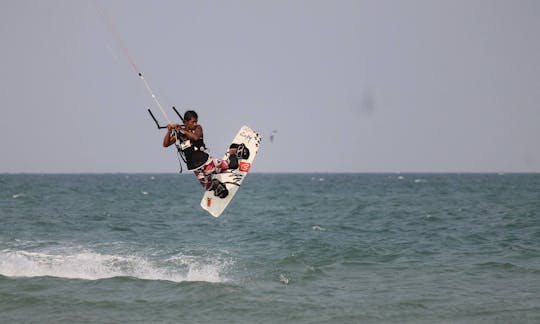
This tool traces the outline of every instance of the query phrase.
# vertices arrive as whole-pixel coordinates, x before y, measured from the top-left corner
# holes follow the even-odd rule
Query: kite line
[[[100,16],[106,25],[109,31],[112,35],[122,50],[125,56],[129,61],[129,62],[138,76],[143,82],[146,89],[158,107],[168,123],[172,123],[168,117],[154,92],[144,77],[142,73],[137,66],[134,59],[125,43],[122,39],[114,26],[111,21],[106,14],[104,10],[97,1],[94,1],[98,12]]]

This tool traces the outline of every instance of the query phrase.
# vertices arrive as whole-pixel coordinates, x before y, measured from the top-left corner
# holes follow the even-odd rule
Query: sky
[[[251,172],[540,172],[540,1],[532,0],[334,0],[216,1],[56,0],[0,0],[0,173],[178,172],[178,163],[174,147],[162,148],[163,130],[158,130],[146,111],[150,107],[162,124],[166,121],[131,63],[142,73],[171,121],[177,121],[172,106],[181,111],[192,109],[197,111],[211,155],[220,158],[241,126],[246,124],[265,137]]]

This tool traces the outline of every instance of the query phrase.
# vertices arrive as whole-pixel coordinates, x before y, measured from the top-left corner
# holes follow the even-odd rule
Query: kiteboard
[[[251,168],[254,160],[258,152],[262,138],[260,135],[247,126],[243,126],[234,138],[230,147],[238,148],[244,152],[238,155],[238,167],[232,170],[228,170],[223,173],[213,175],[213,179],[217,179],[226,186],[228,193],[225,197],[221,198],[216,195],[215,191],[206,191],[201,201],[201,207],[215,217],[219,217],[233,199]],[[223,159],[229,159],[230,152],[228,150]]]

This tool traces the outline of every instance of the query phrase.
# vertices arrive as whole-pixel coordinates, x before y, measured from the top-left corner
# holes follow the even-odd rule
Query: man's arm
[[[181,128],[180,131],[185,136],[192,141],[196,141],[200,139],[201,138],[203,133],[202,128],[199,124],[193,132],[187,131],[186,130]]]
[[[167,147],[175,143],[176,139],[176,135],[171,136],[173,125],[169,124],[167,124],[167,131],[164,137],[163,142],[163,147]]]

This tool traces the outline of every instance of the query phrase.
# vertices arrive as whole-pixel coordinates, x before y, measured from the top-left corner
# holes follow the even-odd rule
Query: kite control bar
[[[176,109],[173,105],[172,108],[178,116],[182,121],[183,123],[184,121],[184,119],[181,115]]]
[[[180,171],[178,172],[182,173],[183,169],[182,165],[181,160],[185,162],[187,165],[187,161],[183,152],[182,152],[179,148],[177,152],[180,169]],[[150,109],[147,110],[154,121],[158,129],[163,129],[168,127],[166,126],[161,126],[158,121],[155,117]],[[184,120],[181,115],[174,106],[172,108],[178,116],[182,121],[183,122]]]
[[[157,126],[158,129],[162,129],[167,127],[165,126],[161,126],[149,108],[148,111],[152,118],[155,122]]]
[[[165,126],[161,126],[149,108],[148,111],[150,115],[156,124],[156,125],[158,129],[163,129],[168,127]],[[172,108],[182,121],[183,123],[183,119],[181,115],[174,106]]]

